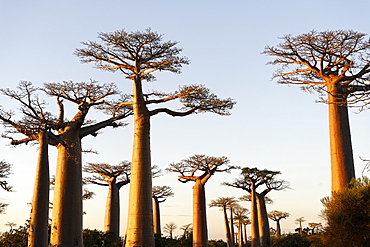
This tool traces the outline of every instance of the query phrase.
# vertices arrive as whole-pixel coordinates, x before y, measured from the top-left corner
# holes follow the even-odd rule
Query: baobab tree
[[[171,187],[167,186],[153,186],[152,192],[153,202],[154,200],[153,212],[154,232],[154,234],[158,234],[160,237],[161,235],[160,207],[159,204],[164,202],[166,201],[168,197],[173,196],[174,194]]]
[[[276,232],[278,237],[282,236],[281,235],[281,229],[280,220],[285,219],[291,215],[289,213],[276,210],[275,210],[268,212],[268,217],[272,220],[276,222]]]
[[[350,182],[355,176],[350,129],[347,105],[354,104],[364,101],[368,101],[368,94],[367,92],[370,88],[369,78],[370,68],[370,40],[365,38],[365,34],[349,30],[337,30],[333,31],[325,31],[321,32],[313,31],[298,36],[286,35],[282,38],[283,41],[275,47],[271,46],[266,46],[263,53],[277,58],[269,63],[282,66],[275,74],[273,78],[278,78],[278,83],[287,84],[297,84],[302,86],[302,89],[309,91],[316,91],[322,96],[321,99],[328,104],[329,116],[330,147],[332,174],[332,191],[337,191],[347,188]],[[326,99],[323,95],[327,95]]]
[[[191,225],[193,224],[191,223],[183,225],[180,229],[184,231],[183,236],[184,240],[185,239],[189,238],[189,232],[192,231]]]
[[[130,175],[131,163],[127,161],[123,161],[118,165],[111,165],[103,163],[89,163],[83,167],[83,171],[88,173],[95,174],[90,177],[85,178],[85,181],[88,183],[94,184],[102,186],[108,186],[108,190],[105,213],[104,227],[104,231],[111,234],[111,240],[115,241],[119,239],[120,213],[120,207],[119,192],[122,187],[130,183]]]
[[[230,205],[235,203],[238,201],[233,197],[220,197],[216,199],[211,201],[211,204],[210,202],[209,207],[221,207],[222,210],[224,215],[224,221],[226,237],[227,246],[229,247],[233,247],[234,243],[233,244],[233,239],[231,236],[231,232],[229,220],[227,214],[227,210]]]
[[[170,238],[172,239],[173,237],[173,232],[176,228],[177,230],[177,225],[173,222],[171,222],[164,225],[164,231],[168,233],[169,233]]]
[[[241,176],[230,183],[225,181],[223,184],[229,186],[237,188],[242,189],[250,193],[251,197],[251,227],[252,247],[260,246],[267,247],[271,245],[270,241],[268,217],[267,215],[265,198],[267,193],[273,190],[282,190],[288,188],[288,183],[284,180],[275,177],[281,173],[277,171],[271,171],[266,169],[260,170],[258,168],[254,168],[244,167],[241,172]],[[257,192],[257,189],[261,186],[265,187],[259,192]]]
[[[99,33],[100,43],[94,41],[82,42],[85,48],[77,49],[75,53],[83,63],[95,63],[97,68],[113,72],[119,71],[128,79],[133,82],[133,102],[129,103],[133,105],[134,119],[134,139],[129,204],[127,235],[127,245],[132,246],[154,247],[152,197],[151,159],[150,152],[150,121],[151,117],[160,113],[165,113],[171,116],[186,116],[194,113],[211,112],[221,115],[228,115],[235,102],[230,99],[220,99],[207,88],[202,85],[193,85],[180,87],[177,91],[170,93],[155,92],[143,93],[143,81],[151,81],[155,80],[154,71],[167,71],[175,73],[180,73],[183,66],[189,64],[189,59],[179,56],[182,50],[176,46],[178,42],[172,41],[163,41],[163,36],[149,29],[144,31],[128,32],[121,30],[109,33]],[[162,107],[150,110],[148,106],[172,101],[177,99],[183,104],[183,109],[176,111]]]
[[[178,163],[171,163],[166,170],[171,172],[175,172],[179,173],[178,180],[183,183],[191,181],[195,182],[193,189],[193,246],[198,247],[207,246],[208,244],[207,222],[206,211],[205,185],[209,178],[217,172],[230,172],[231,169],[235,169],[238,167],[228,164],[231,162],[225,157],[215,157],[203,155],[194,155],[187,159],[185,159]]]
[[[302,222],[303,222],[307,221],[303,218],[305,217],[300,217],[296,219],[295,218],[295,223],[299,224],[299,234],[302,235],[303,233]]]
[[[234,216],[234,220],[238,221],[237,222],[238,230],[238,247],[243,247],[244,245],[244,241],[247,241],[247,239],[244,239],[243,232],[243,224],[248,218],[248,216],[247,215],[249,210],[246,208],[240,206],[236,206],[233,208]]]

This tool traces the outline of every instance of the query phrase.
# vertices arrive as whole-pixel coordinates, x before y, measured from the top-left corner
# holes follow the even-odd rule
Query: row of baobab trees
[[[174,41],[163,41],[163,36],[148,29],[144,31],[128,32],[122,30],[110,33],[99,33],[99,42],[91,41],[81,43],[84,47],[76,50],[75,55],[79,57],[83,63],[94,63],[98,69],[121,73],[133,83],[133,94],[121,94],[114,84],[100,84],[93,80],[78,83],[70,81],[58,83],[45,83],[42,88],[37,88],[27,81],[21,82],[17,90],[1,89],[2,93],[21,104],[20,117],[10,109],[1,109],[0,118],[7,129],[5,135],[15,145],[32,142],[39,142],[39,155],[32,206],[31,226],[29,241],[31,246],[46,246],[47,215],[49,198],[49,176],[48,145],[56,146],[58,152],[52,220],[51,246],[82,246],[82,170],[81,157],[83,149],[80,140],[89,135],[96,136],[102,128],[123,126],[122,120],[132,115],[134,119],[134,133],[130,188],[128,221],[126,246],[154,246],[154,237],[153,224],[152,205],[152,178],[150,150],[150,121],[153,116],[163,113],[176,117],[186,116],[194,113],[211,112],[221,115],[228,115],[236,102],[230,98],[221,99],[203,85],[180,86],[175,92],[167,93],[155,91],[144,93],[143,82],[154,80],[156,71],[167,71],[180,74],[182,66],[189,64],[189,59],[179,56],[181,50]],[[282,38],[283,42],[276,47],[267,46],[263,53],[277,58],[270,63],[283,66],[274,75],[282,84],[301,84],[305,90],[319,91],[322,99],[329,107],[330,145],[332,172],[332,190],[336,191],[347,188],[351,179],[355,177],[347,106],[351,103],[366,108],[368,100],[370,65],[369,53],[370,41],[366,39],[364,34],[349,30],[314,32],[296,36],[287,35]],[[58,107],[57,114],[47,110],[47,104],[39,92],[55,98]],[[88,113],[93,107],[108,115],[104,120],[92,121],[87,118]],[[155,107],[156,105],[177,100],[184,106],[179,110],[174,110],[164,107]],[[65,112],[66,104],[76,105],[77,110],[71,119],[67,119]],[[201,242],[195,242],[193,246],[203,246]],[[23,134],[25,138],[18,138],[17,133]],[[259,241],[255,240],[253,245],[257,247]],[[260,200],[256,194],[252,199]],[[197,187],[200,182],[194,180]],[[185,182],[189,178],[182,178]],[[195,228],[194,233],[199,234]]]

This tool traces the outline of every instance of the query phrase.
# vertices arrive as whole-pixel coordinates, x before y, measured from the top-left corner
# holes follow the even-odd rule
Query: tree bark
[[[145,247],[154,247],[153,213],[152,198],[152,179],[151,166],[150,143],[150,117],[148,109],[146,107],[143,97],[141,82],[139,78],[135,78],[133,99],[134,101],[134,135],[133,154],[131,170],[131,176],[129,202],[128,223],[127,231],[126,246],[132,247],[136,246]]]
[[[258,220],[257,204],[256,197],[255,186],[253,182],[252,184],[251,193],[251,231],[252,247],[260,247],[260,241],[259,230],[258,225],[259,227]]]
[[[193,247],[208,247],[208,235],[206,215],[206,203],[204,185],[200,179],[196,179],[195,184],[193,188]]]
[[[281,237],[281,231],[280,220],[277,220],[276,222],[277,226],[276,224],[277,234],[278,235],[276,236]]]
[[[58,150],[58,156],[54,195],[51,237],[51,245],[58,247],[83,247],[82,228],[82,175],[81,152],[81,141],[76,130],[71,132],[65,139],[68,146],[60,144],[57,146]]]
[[[235,229],[234,231],[235,227],[234,229],[233,209],[231,205],[230,208],[230,228],[231,234],[230,232],[232,245],[230,246],[235,246]]]
[[[256,196],[258,203],[257,202],[258,208],[258,216],[259,232],[261,244],[261,246],[266,247],[270,247],[271,245],[270,235],[269,228],[268,216],[266,208],[265,198],[265,194],[264,193],[258,194],[260,193],[256,193]]]
[[[337,84],[332,83],[328,83],[328,96],[329,118],[330,145],[332,178],[332,192],[339,191],[348,188],[350,181],[355,177],[355,173],[353,157],[351,138],[347,102],[347,95],[340,93]]]
[[[238,247],[242,247],[244,243],[243,234],[243,225],[241,221],[239,219],[238,226]]]
[[[230,228],[228,219],[227,214],[227,209],[225,204],[222,208],[223,209],[224,217],[224,221],[226,234],[226,238],[227,246],[229,247],[233,247],[233,245],[232,241]]]
[[[32,205],[30,221],[29,233],[28,238],[28,247],[48,247],[48,228],[49,206],[49,196],[50,178],[49,171],[48,148],[48,134],[47,130],[45,130],[40,132],[38,139],[39,145],[38,160],[36,170],[36,176],[33,195],[32,201]]]
[[[116,179],[114,178],[109,181],[108,194],[106,204],[105,220],[104,227],[104,231],[111,234],[110,237],[112,241],[117,241],[119,238],[119,234],[120,212],[119,193],[119,189],[116,183]]]
[[[154,230],[154,234],[159,234],[157,235],[161,236],[161,231],[160,214],[160,210],[159,203],[158,199],[154,198],[153,201],[154,202],[153,207],[153,212]]]
[[[247,242],[248,240],[247,235],[247,231],[246,226],[247,226],[245,223],[244,228],[244,234],[245,246],[248,246]]]

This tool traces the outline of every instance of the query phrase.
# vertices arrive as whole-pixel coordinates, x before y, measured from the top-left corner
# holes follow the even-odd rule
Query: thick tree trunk
[[[228,219],[227,214],[227,210],[226,206],[223,206],[222,209],[223,209],[224,217],[224,221],[226,234],[226,238],[227,246],[229,247],[233,247],[233,245],[232,241],[230,228]]]
[[[36,175],[32,203],[28,241],[28,247],[48,247],[48,228],[49,206],[49,196],[50,178],[49,171],[48,148],[48,134],[46,130],[41,132],[38,140],[39,144],[38,163],[37,161]]]
[[[348,96],[338,93],[337,85],[329,86],[328,85],[329,93],[328,91],[329,122],[330,144],[332,175],[332,192],[338,191],[347,188],[350,182],[355,175],[353,156],[351,138],[349,120],[346,98]]]
[[[119,238],[120,209],[119,198],[119,189],[116,183],[116,179],[111,179],[113,180],[109,181],[109,186],[107,199],[106,204],[105,220],[104,227],[104,231],[111,234],[111,237],[110,235],[112,241],[117,241]]]
[[[57,146],[58,150],[58,157],[56,175],[54,194],[54,198],[52,220],[51,243],[52,246],[61,247],[83,247],[82,228],[82,176],[81,153],[81,141],[77,134],[71,135],[65,143],[71,144],[67,147],[60,144]]]
[[[137,246],[144,247],[154,247],[153,213],[152,198],[152,179],[151,166],[150,143],[150,116],[145,104],[142,93],[141,82],[137,78],[134,84],[134,136],[133,153],[131,169],[130,191],[129,202],[128,222],[127,233],[126,246],[131,247]]]
[[[232,246],[235,246],[235,231],[234,224],[233,209],[231,205],[230,208],[230,224],[231,238]]]
[[[258,222],[258,218],[257,205],[255,188],[254,184],[252,184],[251,197],[251,231],[252,247],[260,247],[260,241],[259,230],[258,226],[259,226]]]
[[[202,179],[197,179],[193,188],[193,247],[208,247],[208,233],[206,215],[206,203],[204,185],[201,180]]]
[[[241,222],[239,220],[238,225],[238,247],[242,247],[244,243],[243,234],[243,226]]]
[[[245,246],[248,246],[247,242],[248,244],[247,231],[246,226],[247,226],[245,223],[244,228],[244,234]]]
[[[153,201],[153,212],[154,230],[154,234],[159,234],[157,235],[161,236],[161,231],[160,214],[160,210],[159,203],[158,199],[154,198]]]
[[[256,193],[256,197],[258,202],[258,214],[259,232],[260,236],[261,246],[266,247],[270,247],[271,245],[270,233],[269,228],[268,216],[266,208],[265,197],[265,195]]]
[[[277,226],[276,224],[277,236],[280,237],[281,237],[281,231],[280,220],[277,220],[276,222]]]

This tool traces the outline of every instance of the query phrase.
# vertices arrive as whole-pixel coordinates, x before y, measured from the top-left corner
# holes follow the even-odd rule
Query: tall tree
[[[130,175],[131,163],[127,161],[123,161],[118,165],[111,165],[103,163],[88,163],[85,167],[84,165],[83,171],[93,174],[96,174],[91,177],[85,178],[86,182],[103,186],[108,186],[108,190],[105,213],[104,230],[107,233],[111,234],[111,240],[116,242],[119,238],[120,214],[120,205],[119,192],[122,187],[130,183]]]
[[[244,241],[248,240],[246,239],[244,239],[243,232],[244,221],[248,219],[248,217],[247,215],[249,210],[246,208],[239,206],[235,206],[233,209],[234,214],[234,218],[237,222],[238,230],[238,247],[243,247],[244,245]]]
[[[178,56],[182,50],[176,46],[178,42],[172,41],[163,41],[163,36],[147,28],[145,31],[128,32],[121,30],[109,33],[99,33],[100,43],[92,41],[84,42],[85,49],[77,49],[75,53],[85,63],[93,62],[100,69],[114,72],[118,71],[122,73],[133,82],[134,139],[131,177],[127,235],[127,242],[129,246],[154,247],[153,223],[152,194],[151,162],[150,147],[150,121],[151,117],[160,113],[165,113],[171,116],[186,116],[190,114],[204,112],[212,112],[222,115],[228,115],[235,102],[230,99],[221,100],[208,89],[201,85],[184,86],[173,93],[166,93],[154,92],[145,94],[142,85],[144,81],[151,81],[155,79],[154,72],[159,71],[167,71],[179,74],[183,65],[187,65],[190,61],[185,57]],[[150,110],[148,106],[172,101],[178,99],[183,105],[182,111],[174,111],[168,108],[158,108]]]
[[[267,46],[263,53],[277,58],[269,63],[282,66],[274,76],[281,84],[295,84],[302,85],[303,90],[316,91],[322,96],[326,94],[327,98],[322,100],[328,104],[329,112],[330,146],[332,173],[332,191],[337,191],[348,187],[351,180],[355,176],[348,111],[347,107],[349,103],[357,103],[363,100],[368,100],[368,94],[367,92],[370,88],[369,78],[370,68],[370,40],[365,38],[365,34],[349,30],[337,30],[333,31],[325,31],[321,32],[313,31],[298,36],[286,35],[282,38],[283,42],[274,47]]]
[[[173,232],[176,228],[177,230],[177,225],[173,222],[171,222],[164,225],[164,231],[168,233],[169,233],[170,239],[173,239]]]
[[[160,237],[161,235],[160,207],[159,204],[164,202],[166,201],[168,197],[173,196],[174,194],[171,187],[167,186],[153,186],[152,192],[152,196],[154,201],[153,214],[154,230],[154,234],[158,234]]]
[[[250,193],[251,197],[251,224],[252,232],[251,230],[252,244],[253,247],[260,246],[267,247],[271,245],[270,240],[268,219],[267,215],[265,197],[267,193],[273,190],[282,190],[288,188],[288,184],[285,180],[279,179],[275,177],[281,173],[277,171],[271,171],[266,169],[260,170],[258,168],[254,168],[244,167],[241,172],[241,176],[233,181],[232,183],[226,182],[222,184],[229,186],[242,189]],[[261,192],[257,192],[257,190],[260,186],[264,187]]]
[[[275,210],[268,212],[268,217],[272,220],[276,222],[276,232],[278,237],[282,236],[281,235],[281,229],[280,220],[285,219],[291,215],[289,213],[276,210]]]
[[[220,197],[216,199],[211,201],[211,204],[210,202],[209,207],[221,207],[222,210],[224,215],[224,222],[226,237],[227,246],[229,247],[233,247],[234,243],[233,244],[233,239],[231,236],[231,231],[229,221],[227,214],[227,209],[229,205],[237,202],[237,200],[233,197]]]
[[[178,180],[184,183],[191,181],[195,182],[193,189],[193,246],[197,247],[208,246],[208,237],[207,224],[206,209],[205,184],[211,176],[218,172],[228,172],[232,169],[238,168],[229,164],[229,160],[225,157],[215,157],[203,155],[194,155],[187,159],[185,159],[178,163],[171,163],[167,169],[169,171],[179,173]]]

